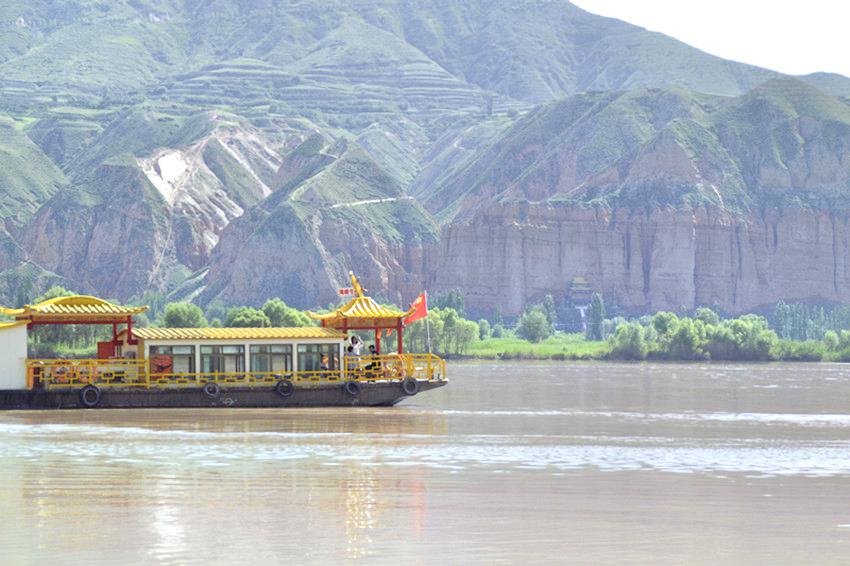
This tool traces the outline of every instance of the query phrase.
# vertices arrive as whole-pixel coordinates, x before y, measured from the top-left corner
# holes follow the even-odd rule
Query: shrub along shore
[[[793,340],[780,338],[764,317],[751,314],[731,319],[722,319],[711,309],[699,308],[693,316],[681,317],[667,311],[629,321],[605,321],[610,331],[605,339],[591,331],[584,333],[562,333],[546,327],[545,309],[541,308],[522,316],[515,328],[492,326],[485,319],[478,323],[479,336],[475,339],[450,340],[456,333],[447,334],[443,322],[447,314],[450,319],[457,315],[449,309],[437,309],[432,322],[432,351],[451,358],[466,359],[614,360],[723,361],[783,361],[806,362],[825,361],[850,362],[850,331],[825,330],[822,339]],[[426,346],[422,341],[422,328],[414,328],[410,333],[414,348],[424,350]],[[458,322],[451,322],[450,327],[457,326]]]

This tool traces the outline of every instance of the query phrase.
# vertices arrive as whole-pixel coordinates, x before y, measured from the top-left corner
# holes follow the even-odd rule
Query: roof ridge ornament
[[[364,292],[357,278],[352,269],[349,272],[350,279],[356,295],[361,298],[364,297]]]

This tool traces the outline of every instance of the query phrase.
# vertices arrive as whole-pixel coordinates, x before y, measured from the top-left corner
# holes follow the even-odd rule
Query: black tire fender
[[[418,381],[412,378],[408,377],[402,381],[402,386],[403,390],[406,395],[411,396],[416,395],[420,390],[420,385]]]
[[[361,393],[362,387],[360,383],[356,381],[348,381],[342,386],[345,393],[352,397],[357,397]]]
[[[289,397],[293,394],[295,390],[295,386],[292,381],[287,379],[283,379],[278,381],[275,387],[275,391],[282,397]]]
[[[87,408],[94,408],[98,406],[102,397],[101,390],[97,387],[90,384],[82,388],[79,394],[81,403]]]
[[[221,387],[217,383],[213,382],[207,382],[203,387],[203,393],[207,396],[214,399],[219,397],[221,393]]]

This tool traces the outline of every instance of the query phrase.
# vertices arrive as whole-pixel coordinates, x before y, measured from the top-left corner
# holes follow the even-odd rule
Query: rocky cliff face
[[[202,301],[217,300],[227,303],[248,302],[260,304],[269,297],[278,296],[298,307],[311,308],[337,301],[337,288],[348,286],[348,270],[356,268],[365,286],[386,300],[400,303],[418,289],[424,278],[423,248],[436,242],[436,226],[425,211],[410,197],[404,194],[397,180],[357,144],[343,141],[332,142],[320,136],[313,136],[285,157],[275,178],[277,184],[275,193],[231,224],[214,250],[200,289]]]
[[[635,312],[717,305],[728,312],[742,312],[791,298],[835,302],[850,302],[849,210],[839,214],[823,211],[797,210],[774,210],[758,215],[738,216],[719,209],[637,211],[527,205],[489,208],[470,220],[447,227],[442,235],[429,288],[464,288],[469,308],[487,315],[499,304],[507,315],[520,313],[527,301],[540,300],[548,293],[563,296],[573,276],[584,277],[611,302]]]

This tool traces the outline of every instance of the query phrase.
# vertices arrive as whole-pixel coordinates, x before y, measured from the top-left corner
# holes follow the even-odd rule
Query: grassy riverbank
[[[605,341],[594,341],[586,340],[583,334],[570,334],[558,333],[538,343],[534,343],[514,336],[497,338],[490,338],[472,343],[463,358],[498,359],[530,359],[579,360],[606,359],[610,353],[610,345]]]
[[[583,334],[572,334],[558,333],[538,343],[535,343],[513,336],[480,340],[473,343],[463,355],[450,355],[455,359],[494,359],[509,360],[518,359],[541,360],[601,360],[634,359],[624,356],[620,356],[613,352],[614,340],[599,341],[587,340]],[[810,340],[806,341],[780,340],[765,358],[751,361],[815,362],[819,361],[840,362],[850,362],[850,350],[834,350],[827,347],[823,341]],[[646,352],[646,359],[653,360],[684,361],[704,361],[711,358],[677,357],[657,349]]]

